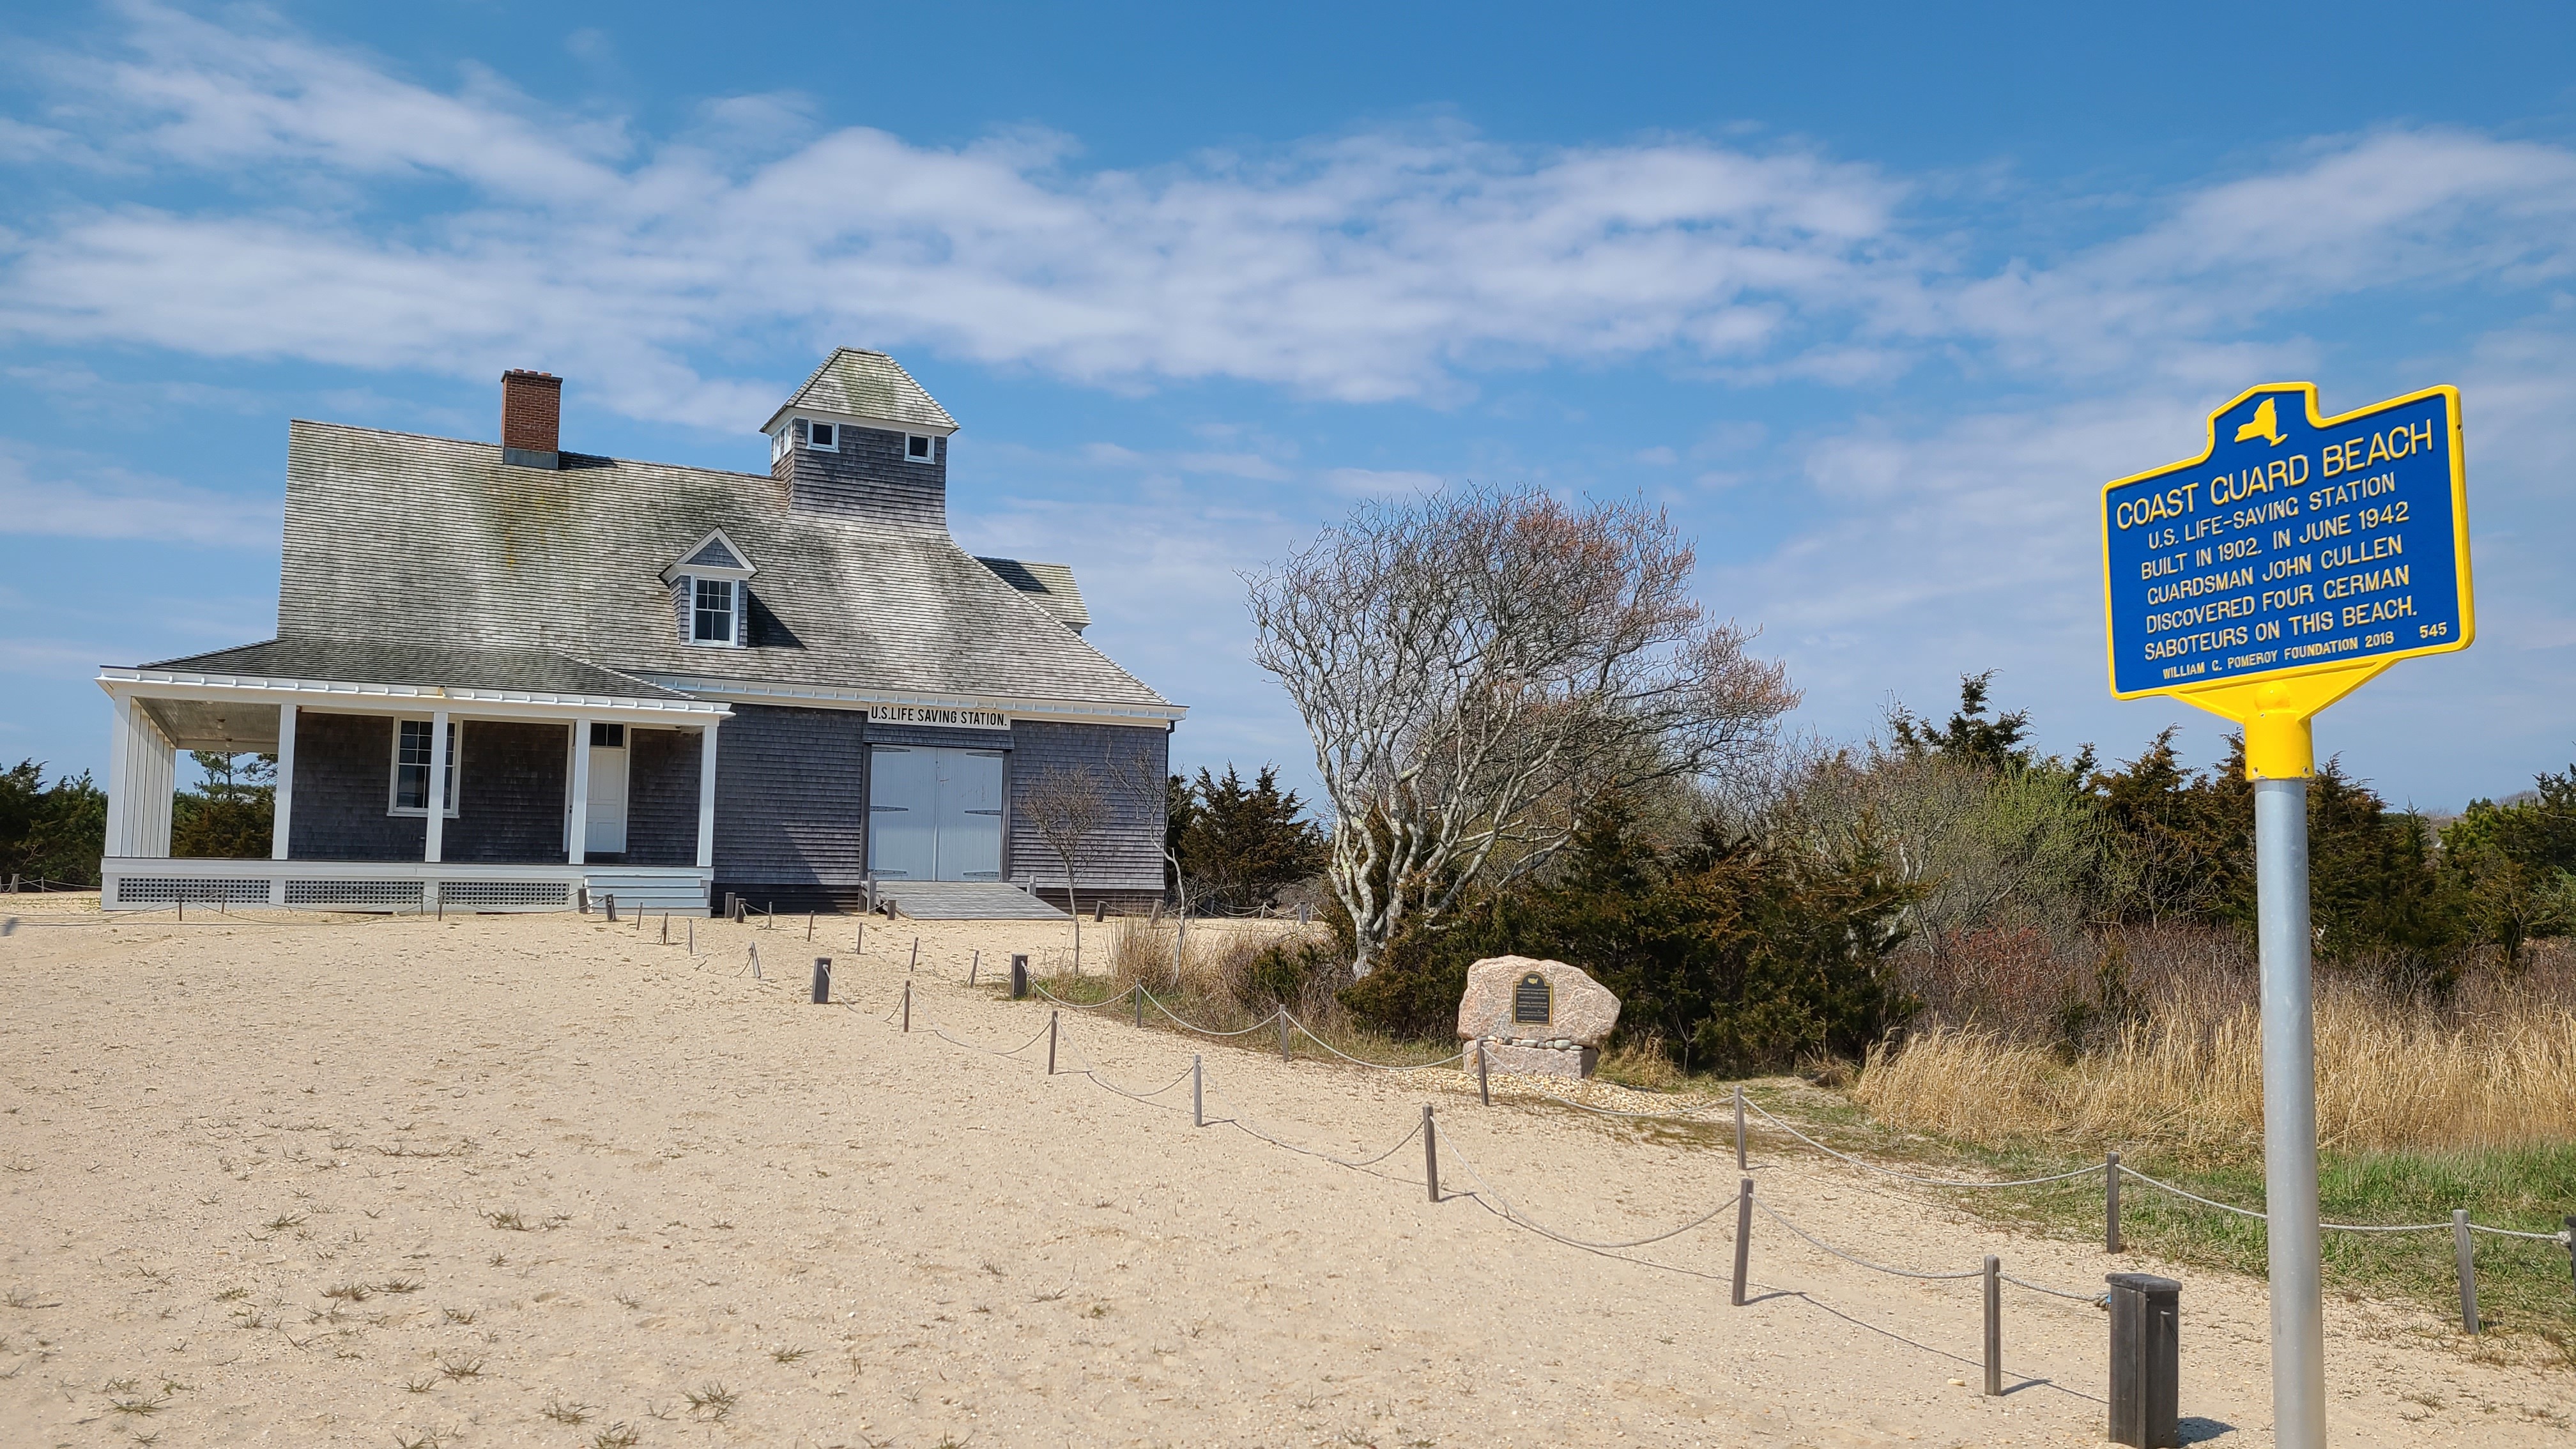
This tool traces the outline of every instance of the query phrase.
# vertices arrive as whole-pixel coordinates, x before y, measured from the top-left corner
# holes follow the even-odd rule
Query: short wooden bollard
[[[1740,1179],[1738,1207],[1733,1262],[1731,1301],[1734,1306],[1745,1306],[1749,1263],[1749,1244],[1752,1221],[1754,1182],[1748,1177]]]
[[[1095,923],[1105,922],[1105,900],[1096,900],[1094,919]]]
[[[694,916],[687,921],[687,951],[694,958]]]
[[[1205,1124],[1203,1090],[1203,1058],[1194,1053],[1192,1072],[1192,1093],[1194,1126],[1203,1128]]]
[[[1025,954],[1012,954],[1010,969],[1010,995],[1013,1000],[1024,999],[1029,995],[1028,958]]]
[[[2105,1220],[2105,1252],[2115,1254],[2123,1251],[2120,1217],[2120,1153],[2112,1149],[2106,1154],[2105,1177],[2106,1211]]]
[[[2002,1388],[1999,1257],[1986,1254],[1982,1266],[1984,1391],[1985,1396],[2001,1396]]]
[[[749,948],[751,974],[755,980],[763,980],[763,971],[758,952],[757,944],[753,943]]]
[[[815,922],[814,913],[809,912],[808,923],[805,938],[808,943],[812,942]]]
[[[635,927],[636,933],[640,935],[643,922],[646,914],[639,905],[634,912]],[[443,896],[442,898],[442,910],[443,908]]]
[[[2453,1212],[2453,1226],[2462,1320],[2465,1333],[2476,1336],[2481,1331],[2474,1266],[2474,1247],[2468,1211],[2461,1209]]]
[[[860,954],[864,954],[864,941],[865,921],[863,919],[857,923],[854,945],[854,949]]]
[[[609,923],[614,924],[619,921],[616,899],[613,893],[605,895],[605,906],[606,918]]]
[[[1140,981],[1133,989],[1134,1025],[1141,1030],[1144,1017],[1145,991]]]
[[[1736,1085],[1733,1094],[1735,1151],[1739,1173],[1749,1170],[1746,1151],[1746,1131],[1744,1097],[1741,1085]]]
[[[2113,1443],[2143,1449],[2172,1449],[2180,1443],[2178,1404],[2179,1390],[2178,1298],[2182,1286],[2177,1280],[2141,1273],[2107,1274],[2110,1352],[2107,1438]]]
[[[1278,1017],[1280,1053],[1284,1063],[1292,1060],[1291,1051],[1290,1020],[1283,1006]]]
[[[813,964],[812,995],[812,1004],[829,1004],[831,963],[830,958],[816,957]]]
[[[732,897],[731,919],[735,923],[745,923],[747,919],[747,903],[737,894]]]
[[[902,1000],[902,1031],[908,1034],[912,996],[912,982],[908,979],[904,984]]]
[[[1481,1104],[1488,1107],[1491,1105],[1488,1056],[1484,1041],[1480,1039],[1477,1044],[1477,1066]]]
[[[1048,1029],[1048,1044],[1047,1075],[1053,1075],[1056,1071],[1059,1011],[1051,1010]]]
[[[907,968],[908,973],[917,969],[920,939],[916,935],[912,942]]]
[[[577,913],[585,915],[589,914],[591,909],[589,893],[586,886],[576,887],[575,894],[575,901]]]
[[[670,943],[668,927],[670,915],[667,910],[662,914],[660,932],[660,944],[666,945]]]
[[[977,977],[980,969],[980,948],[974,952],[970,962],[970,970],[968,982],[970,986],[976,984]]]
[[[2576,1282],[2576,1213],[2564,1216],[2564,1223],[2567,1233],[2571,1262],[2571,1280]]]
[[[1426,1184],[1429,1201],[1435,1204],[1441,1201],[1436,1149],[1437,1135],[1432,1106],[1427,1102],[1423,1107],[1421,1130],[1424,1142],[1426,1170]]]

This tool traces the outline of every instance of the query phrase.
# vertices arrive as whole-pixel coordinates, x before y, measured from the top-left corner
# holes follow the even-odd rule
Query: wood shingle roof
[[[771,477],[564,453],[557,471],[505,465],[497,445],[297,420],[290,428],[279,641],[334,640],[440,649],[549,651],[626,674],[894,693],[1045,701],[1181,712],[939,531],[794,509]],[[717,528],[760,566],[751,586],[748,648],[685,645],[664,573]]]

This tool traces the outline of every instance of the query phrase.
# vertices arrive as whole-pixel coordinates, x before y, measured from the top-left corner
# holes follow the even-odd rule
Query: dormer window
[[[905,455],[908,461],[927,463],[935,461],[935,443],[932,436],[921,434],[907,434],[905,440]]]
[[[817,451],[838,451],[839,425],[831,423],[809,422],[807,426],[808,448]]]
[[[691,643],[732,645],[736,639],[737,582],[729,579],[696,578],[694,582],[694,606],[692,612]]]
[[[681,641],[692,646],[748,648],[749,579],[757,572],[749,559],[719,530],[703,537],[660,575],[669,589]]]

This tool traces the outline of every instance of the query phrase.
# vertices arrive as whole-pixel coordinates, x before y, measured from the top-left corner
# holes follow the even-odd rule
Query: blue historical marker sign
[[[2319,415],[2313,384],[2289,383],[2253,388],[2211,415],[2209,446],[2200,458],[2112,482],[2103,494],[2106,623],[2113,693],[2128,698],[2464,648],[2474,635],[2458,392],[2444,385],[2331,418]]]

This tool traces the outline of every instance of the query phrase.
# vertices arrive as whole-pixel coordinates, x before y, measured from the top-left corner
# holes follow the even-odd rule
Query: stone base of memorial
[[[1579,1080],[1593,1076],[1601,1053],[1597,1047],[1579,1045],[1569,1040],[1547,1041],[1527,1041],[1502,1038],[1482,1039],[1488,1068],[1495,1073],[1562,1076]],[[1471,1070],[1474,1062],[1473,1045],[1469,1046],[1467,1060]]]
[[[1579,1080],[1593,1076],[1602,1046],[1616,1024],[1620,1009],[1618,998],[1579,969],[1558,961],[1509,956],[1480,960],[1470,968],[1458,1020],[1458,1038],[1464,1045],[1466,1070],[1475,1071],[1477,1046],[1483,1045],[1487,1067],[1494,1072],[1560,1076]]]

